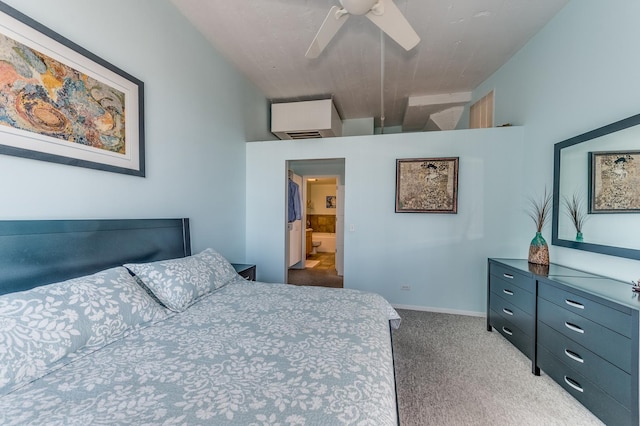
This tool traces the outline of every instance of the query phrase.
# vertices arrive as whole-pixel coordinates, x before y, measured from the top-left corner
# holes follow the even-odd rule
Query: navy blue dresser
[[[629,284],[555,264],[547,266],[533,265],[522,259],[488,259],[488,274],[487,330],[495,329],[532,360],[532,373],[539,374],[541,369],[608,425],[639,425],[638,371],[639,367],[639,321],[640,301]]]

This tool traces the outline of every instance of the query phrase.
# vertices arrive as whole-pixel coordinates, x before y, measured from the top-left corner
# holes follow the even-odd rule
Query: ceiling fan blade
[[[349,13],[343,13],[345,14],[337,13],[342,9],[337,6],[333,6],[330,10],[319,30],[307,51],[305,55],[308,58],[317,58],[349,17]]]
[[[383,7],[382,13],[372,10],[366,14],[367,18],[381,29],[391,38],[399,44],[406,50],[409,50],[416,46],[420,40],[420,38],[411,26],[397,6],[390,0],[379,0]]]

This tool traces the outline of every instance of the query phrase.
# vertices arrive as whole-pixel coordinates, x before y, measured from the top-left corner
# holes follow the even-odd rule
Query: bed
[[[44,424],[152,424],[331,425],[335,424],[398,425],[391,332],[401,321],[394,309],[379,295],[354,290],[305,287],[247,281],[237,275],[228,261],[211,248],[192,255],[188,219],[152,219],[142,220],[36,221],[0,221],[0,425]]]

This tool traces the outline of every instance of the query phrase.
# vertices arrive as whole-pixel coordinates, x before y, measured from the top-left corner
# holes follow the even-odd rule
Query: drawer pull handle
[[[581,357],[576,353],[568,349],[565,349],[565,352],[566,356],[575,361],[580,363],[584,363],[584,359]]]
[[[505,273],[503,273],[503,277],[507,278],[508,279],[512,279],[515,277],[511,274]]]
[[[585,307],[584,305],[574,301],[567,299],[565,301],[567,305],[579,309],[584,309]]]
[[[508,289],[503,289],[503,293],[508,295],[511,296],[514,294],[513,291],[507,290]]]
[[[509,310],[511,309],[503,308],[503,312],[508,315],[512,315],[511,316],[513,315],[513,311]]]
[[[580,385],[579,383],[572,379],[566,376],[564,376],[564,381],[571,387],[576,390],[580,392],[584,392],[584,390]]]
[[[565,326],[569,329],[575,332],[582,334],[584,334],[584,330],[578,326],[570,323],[569,322],[565,322]]]
[[[513,335],[513,332],[509,329],[503,326],[502,328],[503,332],[504,332],[510,336]]]

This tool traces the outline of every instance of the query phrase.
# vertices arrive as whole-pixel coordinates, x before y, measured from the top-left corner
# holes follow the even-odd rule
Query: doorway
[[[299,223],[287,223],[288,234],[285,257],[288,261],[286,282],[290,284],[343,288],[344,239],[344,159],[331,159],[329,160],[294,160],[287,163],[287,170],[294,182],[299,182],[301,213]]]

